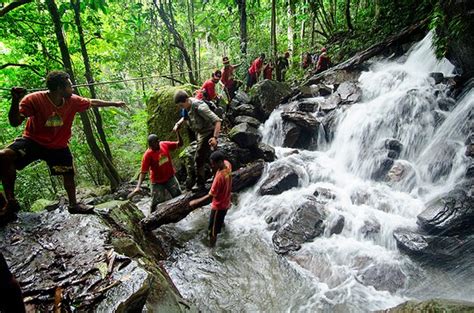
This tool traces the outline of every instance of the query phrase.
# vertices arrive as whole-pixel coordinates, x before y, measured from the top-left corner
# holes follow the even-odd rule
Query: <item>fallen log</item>
[[[200,192],[187,192],[179,196],[157,205],[156,210],[140,222],[143,229],[149,231],[157,228],[164,224],[175,223],[181,220],[194,210],[194,209],[189,206],[190,201],[201,197],[207,194],[208,191],[202,191]],[[232,192],[238,192],[255,184],[260,179],[266,162],[261,161],[257,161],[232,173]],[[210,190],[210,185],[206,185],[206,189]]]

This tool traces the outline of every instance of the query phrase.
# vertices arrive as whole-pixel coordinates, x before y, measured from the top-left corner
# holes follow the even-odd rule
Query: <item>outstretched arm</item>
[[[182,124],[183,122],[184,124],[185,118],[183,117],[181,117],[179,121],[174,125],[173,130],[175,132],[177,132]]]
[[[8,116],[10,125],[14,127],[18,126],[23,122],[24,118],[20,113],[19,108],[19,104],[21,100],[26,94],[27,90],[23,88],[17,87],[15,87],[11,89],[11,91],[12,101]]]
[[[216,121],[213,135],[214,136],[209,139],[209,145],[214,148],[217,147],[217,138],[219,137],[221,126],[221,121]]]
[[[146,173],[141,172],[139,176],[138,182],[136,188],[126,197],[129,199],[133,197],[134,195],[140,191],[142,182],[143,182],[146,176]]]
[[[111,107],[109,106],[117,107],[121,107],[125,106],[125,102],[121,101],[118,102],[114,101],[108,101],[97,99],[90,99],[91,103],[91,106],[96,107]]]
[[[189,202],[189,206],[194,209],[199,207],[203,205],[209,201],[212,197],[212,196],[208,194],[200,198],[192,200]]]
[[[177,142],[178,147],[181,147],[183,145],[183,141],[179,131],[178,129],[176,132],[178,140],[178,144]]]

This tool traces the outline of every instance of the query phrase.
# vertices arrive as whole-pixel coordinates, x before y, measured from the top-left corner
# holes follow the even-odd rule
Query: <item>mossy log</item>
[[[187,192],[177,197],[158,205],[155,211],[146,218],[144,218],[141,222],[142,227],[147,230],[152,230],[157,228],[164,224],[175,223],[181,220],[195,209],[189,206],[189,202],[205,195],[208,191],[203,191],[201,192]],[[245,167],[233,172],[232,177],[232,192],[238,192],[255,184],[260,178],[264,170],[265,162],[261,161],[258,161]],[[208,190],[211,186],[206,186]]]

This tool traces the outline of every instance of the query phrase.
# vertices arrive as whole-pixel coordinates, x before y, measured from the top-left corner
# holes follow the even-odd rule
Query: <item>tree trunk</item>
[[[347,25],[349,31],[353,31],[353,26],[351,20],[350,4],[350,0],[346,0],[345,3],[345,13]]]
[[[294,20],[295,14],[295,9],[293,6],[292,0],[288,0],[287,6],[288,22],[287,36],[288,38],[288,50],[296,54],[295,49],[294,43],[295,39],[295,34],[294,30],[295,26],[295,18]]]
[[[188,2],[187,0],[188,14],[188,21],[190,28],[191,34],[195,34],[194,10],[194,1],[190,0]],[[191,36],[192,48],[192,57],[194,72],[194,76],[197,81],[198,73],[197,59],[196,42],[194,36]]]
[[[246,0],[236,0],[238,7],[239,14],[240,34],[240,49],[242,54],[246,56],[247,50],[247,23],[246,4]]]
[[[158,13],[168,30],[173,36],[175,46],[180,50],[183,56],[185,62],[188,68],[189,83],[196,85],[197,83],[194,77],[192,63],[191,58],[186,48],[183,40],[181,36],[176,29],[173,24],[172,17],[172,11],[168,14],[165,9],[162,1],[157,0],[153,0],[154,5],[158,11]]]
[[[71,5],[74,11],[74,17],[79,36],[81,51],[83,57],[85,69],[85,75],[88,83],[91,84],[94,82],[93,76],[91,68],[90,61],[85,41],[80,15],[80,0],[71,0]],[[103,126],[103,121],[100,112],[98,108],[93,108],[93,112],[95,117],[95,123],[99,138],[101,142],[106,154],[110,161],[114,160],[113,159],[110,147],[107,140]],[[96,92],[94,85],[89,85],[90,95],[91,93],[91,98],[95,99],[98,98]]]
[[[186,217],[186,216],[195,209],[189,207],[189,203],[191,200],[199,198],[207,194],[207,191],[195,193],[188,192],[170,200],[159,204],[156,209],[149,217],[145,218],[141,221],[141,225],[147,230],[152,230],[169,223],[175,223]],[[259,161],[238,170],[232,173],[232,192],[238,192],[255,184],[260,178],[263,172],[265,166],[265,162]]]
[[[120,183],[121,180],[114,166],[106,156],[100,149],[96,142],[93,134],[92,127],[89,117],[86,112],[81,112],[80,115],[87,142],[95,159],[99,162],[103,169],[105,174],[110,181],[112,190],[116,189]],[[65,69],[68,73],[73,84],[76,82],[69,53],[62,30],[62,25],[57,6],[54,0],[45,0],[52,19],[54,26],[56,36],[60,50],[62,59]],[[75,89],[75,93],[79,94],[79,90]]]
[[[271,47],[272,57],[275,62],[276,62],[277,56],[277,49],[276,30],[276,0],[272,0],[271,7]]]
[[[2,17],[11,11],[18,7],[31,2],[34,0],[17,0],[19,1],[15,1],[9,4],[4,7],[0,8],[0,17]]]

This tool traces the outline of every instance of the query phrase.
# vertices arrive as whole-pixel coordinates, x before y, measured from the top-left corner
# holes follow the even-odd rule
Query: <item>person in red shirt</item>
[[[150,180],[152,184],[152,201],[150,211],[151,213],[156,209],[156,205],[166,200],[165,190],[167,190],[173,198],[179,196],[181,192],[179,184],[175,176],[175,170],[172,163],[170,152],[182,146],[183,142],[178,130],[176,132],[178,141],[160,141],[157,135],[153,134],[149,135],[148,140],[148,145],[149,147],[144,154],[142,160],[140,176],[136,187],[128,196],[129,200],[134,195],[140,191],[141,185],[145,178],[147,173],[150,171]]]
[[[324,71],[328,69],[331,65],[331,62],[329,57],[327,54],[327,50],[324,46],[321,50],[321,53],[318,59],[315,70],[316,70],[315,73],[319,73]]]
[[[215,173],[214,179],[210,190],[208,194],[198,199],[192,200],[189,204],[191,208],[196,208],[204,204],[212,197],[211,207],[211,211],[209,223],[210,244],[211,248],[215,246],[217,239],[217,234],[221,232],[222,227],[224,224],[224,220],[231,203],[232,177],[232,165],[225,158],[224,154],[220,151],[215,151],[210,155],[211,166]]]
[[[22,169],[36,160],[45,160],[50,168],[51,175],[63,175],[64,186],[69,199],[69,213],[92,213],[92,208],[76,201],[73,158],[68,146],[71,135],[71,128],[76,113],[82,112],[92,107],[104,107],[109,106],[122,107],[126,103],[84,98],[73,94],[72,84],[69,75],[62,71],[52,71],[47,75],[46,83],[49,90],[36,92],[26,95],[26,89],[16,87],[11,89],[12,101],[9,113],[9,122],[14,127],[21,125],[22,121],[27,120],[22,137],[16,139],[11,145],[0,151],[0,164],[5,195],[8,203],[0,212],[0,221],[8,221],[16,218],[16,213],[20,207],[14,195],[14,185],[16,177],[16,171]]]
[[[263,69],[263,75],[264,79],[272,80],[272,76],[274,67],[272,61],[271,61],[267,63],[266,63]]]
[[[265,59],[265,55],[263,52],[260,56],[253,61],[247,73],[247,90],[251,88],[258,80],[258,75],[259,77],[261,70],[262,72],[263,64]]]
[[[201,88],[197,91],[196,98],[200,100],[213,101],[218,102],[219,98],[219,97],[216,92],[215,88],[217,83],[218,83],[222,76],[222,72],[220,70],[216,70],[213,74],[212,72],[212,77],[204,82],[204,83]]]
[[[223,58],[223,64],[224,66],[221,71],[222,72],[222,76],[220,81],[223,86],[229,102],[229,104],[234,97],[238,88],[239,88],[239,82],[235,80],[234,79],[234,75],[235,69],[236,69],[242,64],[235,65],[231,65],[228,57],[226,56],[224,57]]]

